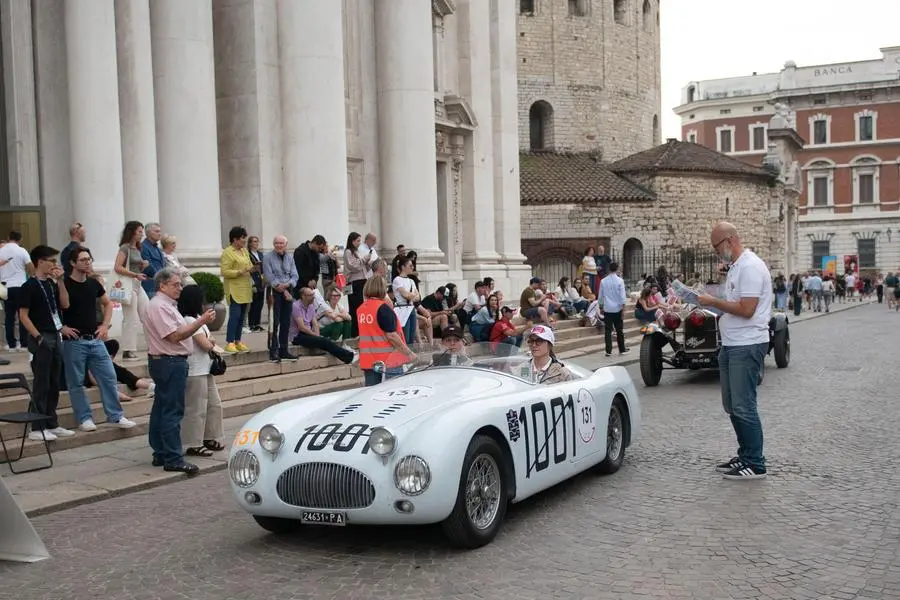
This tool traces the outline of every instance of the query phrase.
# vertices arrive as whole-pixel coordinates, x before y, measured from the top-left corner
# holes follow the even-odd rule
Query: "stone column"
[[[38,153],[41,202],[44,208],[47,239],[51,246],[62,248],[68,241],[68,227],[74,219],[71,168],[69,109],[65,20],[65,0],[34,1],[32,8],[36,110],[37,120],[40,124],[38,132]],[[118,240],[103,240],[112,246]]]
[[[514,0],[490,0],[490,27],[492,78],[492,103],[493,107],[495,228],[497,244],[497,249],[511,269],[518,269],[530,274],[530,268],[523,265],[526,258],[521,252],[518,132],[516,29],[517,8]]]
[[[222,223],[220,217],[216,108],[214,79],[213,29],[211,0],[152,0],[150,8],[156,123],[157,162],[158,166],[160,221],[164,230],[178,236],[179,256],[193,265],[216,264],[222,248],[223,226],[227,229],[240,223]]]
[[[75,218],[85,224],[98,271],[110,270],[118,247],[119,236],[124,223],[121,138],[120,132],[117,71],[115,20],[113,4],[107,0],[73,0],[65,2],[65,15],[70,123],[70,138],[73,203]]]
[[[459,50],[461,66],[459,79],[461,96],[470,99],[471,107],[477,121],[475,129],[468,137],[466,144],[467,159],[464,165],[463,190],[463,260],[465,264],[463,271],[476,272],[466,275],[467,279],[481,277],[481,267],[491,268],[483,263],[496,263],[501,257],[495,251],[495,238],[494,157],[492,85],[490,3],[483,0],[462,0],[458,3],[457,24],[461,32]]]
[[[401,243],[418,252],[418,264],[438,262],[443,256],[438,243],[437,210],[437,186],[433,79],[432,3],[419,0],[375,0],[375,31],[377,47],[376,69],[378,104],[380,172],[380,198],[382,230],[381,244],[389,249]]]
[[[283,192],[286,233],[292,246],[319,234],[324,235],[330,244],[346,244],[349,217],[343,43],[343,2],[336,0],[279,0],[277,5],[279,57],[280,61],[284,176]]]
[[[40,204],[34,58],[31,3],[6,0],[0,4],[0,37],[2,41],[3,71],[5,93],[6,123],[7,138],[4,142],[8,149],[8,163],[2,166],[9,173],[10,201],[11,206],[36,206]]]
[[[159,221],[159,205],[156,136],[150,21],[149,0],[115,0],[116,36],[119,74],[118,83],[121,118],[125,215],[126,219],[147,222]]]

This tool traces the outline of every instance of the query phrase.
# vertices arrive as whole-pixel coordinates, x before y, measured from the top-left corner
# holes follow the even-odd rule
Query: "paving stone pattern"
[[[54,558],[34,565],[0,564],[0,599],[40,598],[150,600],[174,599],[217,600],[242,597],[393,599],[506,598],[628,599],[643,598],[753,599],[900,599],[900,477],[893,468],[900,425],[895,335],[900,316],[876,304],[794,325],[791,368],[778,371],[770,358],[760,397],[771,477],[759,482],[727,482],[713,471],[713,464],[734,454],[734,435],[721,409],[717,376],[707,373],[667,372],[658,388],[640,388],[645,408],[645,436],[629,451],[622,471],[605,479],[589,473],[512,508],[506,527],[493,545],[471,553],[447,550],[437,529],[381,528],[312,529],[290,540],[266,534],[233,505],[223,472],[36,518],[34,522]]]

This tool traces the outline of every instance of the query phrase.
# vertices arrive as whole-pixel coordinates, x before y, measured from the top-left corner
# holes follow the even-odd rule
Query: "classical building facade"
[[[797,158],[801,174],[799,269],[822,268],[822,257],[857,255],[860,268],[883,272],[900,270],[900,78],[900,47],[881,48],[881,57],[873,60],[799,67],[789,60],[780,72],[692,82],[683,88],[681,105],[674,110],[681,117],[683,139],[708,146],[752,164],[761,165],[768,148],[768,120],[779,104],[790,110],[794,126],[806,143]]]
[[[179,255],[190,265],[215,265],[229,227],[241,224],[269,245],[273,235],[284,232],[295,245],[319,232],[331,243],[344,244],[350,231],[375,232],[385,250],[401,243],[418,251],[423,282],[456,280],[463,286],[490,273],[501,286],[520,287],[531,274],[521,253],[518,177],[518,106],[516,96],[517,0],[43,0],[4,0],[0,5],[7,177],[0,206],[8,221],[40,213],[44,222],[30,227],[29,240],[63,244],[67,225],[77,219],[88,227],[88,240],[101,268],[109,268],[125,220],[158,221],[179,239]]]
[[[659,0],[518,0],[518,31],[519,140],[522,151],[548,150],[564,152],[594,151],[605,161],[613,161],[660,143],[660,69]]]

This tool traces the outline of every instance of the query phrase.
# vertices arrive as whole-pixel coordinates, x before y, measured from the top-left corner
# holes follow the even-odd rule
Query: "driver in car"
[[[531,368],[533,381],[540,384],[553,384],[571,380],[576,378],[556,357],[553,351],[553,346],[555,342],[555,335],[552,329],[544,325],[535,325],[527,335],[527,343],[532,355]]]
[[[444,331],[442,335],[442,352],[434,354],[432,360],[434,366],[445,366],[468,365],[472,365],[472,359],[466,355],[463,340],[463,331],[457,326],[449,326]]]

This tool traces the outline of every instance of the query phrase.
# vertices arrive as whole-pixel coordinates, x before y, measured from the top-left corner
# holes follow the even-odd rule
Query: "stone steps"
[[[267,351],[259,349],[245,354],[227,355],[228,371],[217,379],[226,418],[254,414],[270,406],[287,400],[362,386],[361,372],[356,366],[345,365],[333,357],[299,348],[293,348],[300,358],[296,363],[269,363]],[[75,437],[59,439],[51,444],[51,449],[55,451],[129,437],[146,435],[152,399],[141,392],[135,393],[125,390],[135,401],[123,404],[127,417],[137,423],[136,427],[124,431],[106,423],[100,401],[99,390],[90,387],[87,391],[97,429],[94,433],[77,430]],[[593,327],[579,327],[577,319],[559,320],[556,325],[557,353],[563,356],[603,350],[603,334]],[[24,410],[27,399],[25,395],[10,392],[0,398],[0,413]],[[69,428],[76,428],[68,393],[62,392],[58,413],[61,426]],[[18,449],[22,427],[2,424],[0,430],[9,447]],[[625,333],[629,346],[639,342],[639,324],[631,317],[625,320]],[[30,383],[32,378],[27,361],[10,354],[18,360],[3,371],[25,372]],[[123,365],[141,378],[147,375],[147,366],[144,361],[129,361]],[[43,442],[25,441],[25,457],[43,453]]]
[[[344,390],[361,386],[363,382],[361,375],[348,378],[295,388],[227,401],[223,401],[224,418],[252,415],[270,406],[285,401],[320,394]],[[148,433],[149,415],[145,413],[132,419],[137,423],[134,428],[124,430],[105,423],[98,423],[98,429],[93,432],[84,432],[78,431],[74,437],[58,439],[51,443],[51,452],[71,449],[86,445],[99,443],[136,436],[144,436]],[[23,456],[27,457],[40,455],[44,453],[43,443],[26,440]],[[17,454],[21,438],[11,441],[7,440],[7,445],[12,454]],[[148,463],[150,458],[150,450],[148,446]],[[225,440],[227,445],[231,440]]]

